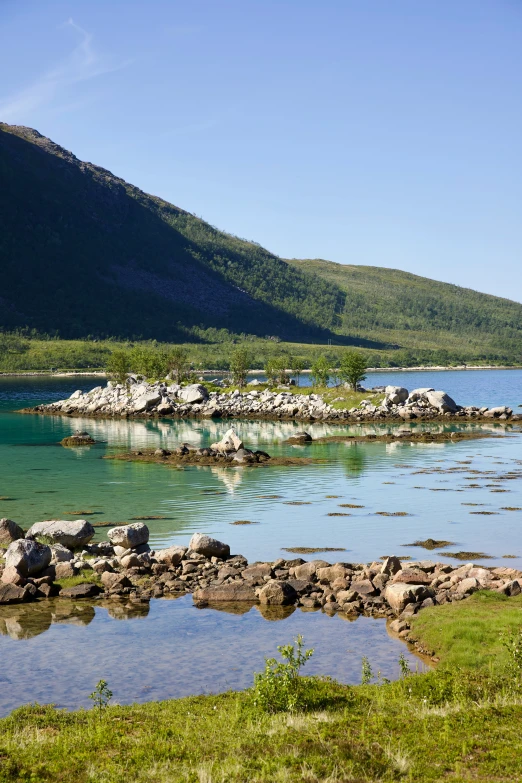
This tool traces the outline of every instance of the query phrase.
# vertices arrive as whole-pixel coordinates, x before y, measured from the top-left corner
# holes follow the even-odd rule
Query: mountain
[[[256,244],[221,231],[180,208],[144,192],[103,168],[84,162],[33,129],[0,123],[0,330],[30,329],[67,338],[100,337],[143,338],[175,342],[216,339],[215,329],[292,341],[356,345],[397,355],[397,363],[457,360],[521,361],[522,354],[522,304],[385,268],[337,264],[319,259],[283,260]]]
[[[324,339],[335,326],[345,297],[338,287],[292,267],[258,245],[221,232],[194,215],[142,191],[98,166],[84,162],[31,128],[0,124],[0,259],[2,275],[0,294],[0,328],[9,329],[25,326],[66,337],[102,336],[141,337],[169,340],[183,339],[193,327],[214,327],[263,336],[276,335],[285,339]]]
[[[436,359],[436,353],[441,363],[449,359],[465,361],[476,360],[489,360],[522,361],[522,304],[454,285],[433,280],[397,270],[379,267],[340,264],[320,259],[289,259],[288,263],[296,270],[320,276],[324,281],[336,286],[344,292],[345,297],[337,332],[379,342],[383,339],[402,348],[398,363],[411,364],[412,360],[420,361]]]

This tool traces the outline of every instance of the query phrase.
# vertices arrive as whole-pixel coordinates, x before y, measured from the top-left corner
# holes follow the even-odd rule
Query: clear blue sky
[[[522,0],[184,0],[0,0],[0,121],[32,126],[73,152],[241,237],[254,239],[282,257],[320,257],[339,262],[395,267],[522,301]]]

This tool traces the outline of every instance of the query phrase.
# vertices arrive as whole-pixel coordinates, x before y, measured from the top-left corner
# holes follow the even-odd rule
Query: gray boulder
[[[415,402],[426,398],[426,393],[436,391],[432,388],[425,387],[427,388],[420,388],[412,390],[410,393],[407,402]]]
[[[6,567],[15,567],[22,576],[31,576],[36,574],[46,568],[50,564],[52,552],[50,547],[32,540],[24,539],[20,539],[10,544],[6,551],[5,556],[5,563]]]
[[[52,554],[51,563],[53,565],[64,562],[69,562],[74,559],[74,555],[69,548],[64,546],[61,544],[56,544],[51,546],[51,550]]]
[[[31,527],[27,533],[26,538],[31,539],[35,539],[39,537],[45,537],[51,544],[60,544],[65,547],[73,549],[85,546],[94,536],[95,530],[91,523],[86,520],[74,520],[70,521],[62,520],[53,520],[36,523]]]
[[[452,413],[457,411],[458,407],[454,400],[445,392],[440,390],[438,391],[431,391],[426,393],[426,398],[431,406],[435,408],[442,413],[450,412]]]
[[[220,453],[225,453],[236,452],[240,449],[244,448],[244,444],[232,427],[225,434],[222,439],[218,442],[211,444],[211,449],[212,449]]]
[[[163,563],[171,567],[178,566],[188,548],[180,546],[173,546],[160,550],[155,550],[154,557],[159,563]]]
[[[177,394],[178,398],[188,403],[195,404],[205,401],[208,397],[208,391],[203,385],[197,384],[193,384],[180,389]]]
[[[6,546],[7,546],[14,541],[24,538],[23,530],[13,521],[3,517],[0,521],[0,544]]]
[[[385,389],[385,393],[388,400],[393,404],[398,404],[404,402],[408,399],[409,394],[407,388],[389,385]]]
[[[120,526],[110,529],[107,535],[112,545],[122,547],[125,549],[132,549],[137,547],[141,544],[146,544],[149,539],[149,529],[143,522],[138,522],[130,525]]]
[[[207,535],[199,533],[195,533],[192,537],[189,543],[189,549],[194,552],[203,555],[208,558],[215,557],[226,559],[230,556],[230,549],[229,545],[223,543]]]
[[[161,402],[162,398],[161,393],[157,392],[152,392],[143,394],[136,398],[134,402],[132,407],[133,411],[137,413],[144,412],[148,411],[156,405]]]

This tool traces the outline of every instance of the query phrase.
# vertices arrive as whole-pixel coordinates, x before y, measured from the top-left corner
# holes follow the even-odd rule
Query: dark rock
[[[13,604],[20,603],[25,600],[25,589],[13,584],[0,584],[0,604]]]
[[[240,582],[211,587],[207,587],[198,589],[192,594],[195,601],[219,602],[224,601],[239,602],[244,601],[257,602],[257,598],[253,587]]]
[[[102,591],[98,584],[91,583],[85,583],[67,588],[61,590],[60,595],[61,598],[74,598],[72,599],[91,598],[96,597]]]

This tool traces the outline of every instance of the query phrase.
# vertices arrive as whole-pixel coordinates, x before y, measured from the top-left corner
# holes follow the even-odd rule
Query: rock
[[[376,595],[378,592],[373,583],[370,579],[365,579],[357,581],[351,583],[351,589],[359,594],[359,595],[372,596]]]
[[[2,574],[1,578],[1,582],[5,584],[11,584],[19,586],[23,586],[25,584],[26,580],[14,566],[10,566],[5,568]]]
[[[392,556],[384,559],[383,564],[381,568],[381,574],[392,576],[402,569],[401,562],[396,556]]]
[[[70,598],[74,599],[91,598],[98,596],[101,591],[99,585],[92,583],[84,583],[75,586],[63,589],[60,592],[60,598]]]
[[[461,594],[469,592],[473,592],[477,590],[480,586],[478,580],[473,577],[468,577],[459,582],[456,587],[456,592]]]
[[[135,567],[139,567],[141,564],[140,556],[136,552],[131,552],[130,554],[123,556],[120,560],[122,567],[126,569]]]
[[[13,604],[20,603],[26,599],[26,593],[24,589],[14,584],[0,584],[0,604]]]
[[[215,557],[222,559],[227,559],[230,555],[230,549],[229,545],[223,543],[207,535],[199,533],[195,533],[192,537],[189,543],[189,549],[193,552],[201,554],[208,558]]]
[[[68,562],[74,559],[74,556],[70,549],[66,547],[61,544],[55,544],[50,547],[52,555],[51,558],[51,565],[63,562]]]
[[[398,404],[406,401],[408,397],[408,390],[403,387],[388,385],[385,389],[385,393],[388,400],[393,404]]]
[[[414,585],[397,583],[395,584],[387,585],[384,592],[384,597],[392,609],[397,614],[401,614],[407,604],[411,603],[416,600],[416,596],[419,592],[423,592],[425,589],[425,585]]]
[[[258,598],[262,604],[275,605],[282,605],[291,604],[295,602],[298,596],[297,593],[291,585],[287,582],[274,580],[267,583],[258,593]]]
[[[242,571],[242,577],[248,581],[257,581],[262,584],[265,576],[273,577],[273,568],[271,563],[266,562],[264,563],[256,563],[249,566]]]
[[[154,556],[158,563],[165,563],[170,567],[179,565],[188,547],[178,546],[173,546],[165,549],[155,551]]]
[[[178,398],[188,403],[195,404],[205,401],[208,397],[208,392],[205,386],[198,384],[194,384],[181,388],[178,392]]]
[[[323,560],[313,560],[300,565],[299,565],[294,568],[295,578],[309,581],[313,577],[315,577],[318,569],[330,566],[330,564]]]
[[[133,524],[111,528],[107,534],[110,541],[113,546],[119,546],[128,549],[132,549],[148,542],[149,538],[149,528],[142,522],[138,522]]]
[[[95,562],[94,562],[92,566],[94,571],[100,575],[105,572],[112,572],[113,568],[107,560],[100,560]]]
[[[65,562],[60,562],[55,565],[55,579],[61,579],[66,578],[74,576],[78,574],[79,570],[78,568],[74,566],[72,562],[67,562],[63,561]]]
[[[516,579],[506,583],[501,589],[500,587],[500,592],[506,595],[511,596],[515,596],[521,594],[521,584],[520,580]]]
[[[359,597],[358,593],[354,590],[344,590],[338,592],[336,596],[337,602],[342,605],[346,603],[350,603],[356,601]]]
[[[107,590],[117,590],[132,586],[132,583],[126,575],[119,573],[104,572],[101,576],[102,583]]]
[[[288,438],[286,442],[291,444],[292,443],[299,444],[312,442],[312,436],[308,433],[304,431],[300,432],[297,432]]]
[[[339,578],[345,578],[348,572],[347,568],[342,563],[337,563],[333,565],[316,569],[316,578],[322,583],[330,583]]]
[[[148,411],[156,405],[162,401],[162,395],[158,392],[152,392],[143,394],[136,398],[133,402],[132,410],[136,413],[140,413]]]
[[[31,576],[38,573],[44,569],[49,565],[51,558],[51,551],[50,547],[32,540],[20,539],[10,544],[5,554],[5,561],[6,567],[11,566],[17,569],[22,576]]]
[[[435,408],[440,412],[444,413],[449,412],[453,413],[457,411],[458,407],[454,400],[444,391],[430,391],[426,393],[426,397],[430,405]]]
[[[253,587],[240,583],[232,583],[219,586],[206,587],[197,589],[193,594],[194,601],[218,602],[257,602],[258,600]]]
[[[429,585],[432,581],[432,577],[422,570],[406,568],[407,569],[402,569],[393,576],[392,583],[419,584]]]
[[[71,521],[45,521],[34,524],[27,533],[26,538],[32,539],[44,537],[52,544],[61,544],[66,547],[73,549],[85,546],[94,537],[95,530],[89,521],[79,519]]]
[[[489,418],[498,418],[505,415],[507,418],[512,412],[512,410],[506,406],[497,406],[483,412],[482,416]]]
[[[13,521],[3,517],[0,521],[0,544],[4,546],[8,546],[14,541],[24,538],[24,533],[21,527],[20,527]]]
[[[230,428],[225,434],[222,439],[218,442],[211,444],[211,449],[223,454],[234,452],[236,452],[240,449],[245,448],[242,441],[237,434],[234,429]]]
[[[411,391],[408,398],[407,402],[416,402],[422,399],[426,399],[426,394],[429,392],[434,392],[435,390],[430,387],[420,388]]]

